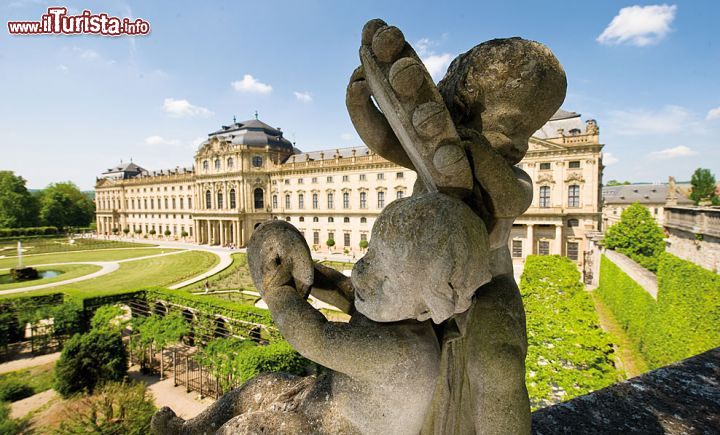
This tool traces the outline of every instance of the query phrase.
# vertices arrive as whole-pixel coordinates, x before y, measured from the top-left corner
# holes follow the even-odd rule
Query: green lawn
[[[63,272],[56,277],[36,280],[4,284],[0,284],[0,291],[23,287],[52,283],[66,280],[94,273],[102,268],[99,266],[87,264],[66,264],[68,265],[49,266],[37,267],[38,271],[53,270]],[[0,272],[0,278],[4,275],[10,275],[5,273]]]
[[[32,238],[24,240],[21,238],[23,250],[26,255],[42,253],[57,252],[68,252],[82,250],[89,250],[108,249],[130,247],[149,247],[155,245],[151,243],[139,243],[120,241],[89,239],[74,239],[74,243],[69,243],[68,237],[43,237],[41,238]],[[0,254],[8,256],[16,256],[17,239],[5,239],[0,242]]]
[[[172,255],[122,263],[117,271],[103,276],[85,281],[34,291],[13,294],[8,296],[17,297],[62,292],[72,296],[83,297],[104,295],[152,287],[164,287],[184,280],[202,273],[215,266],[219,261],[219,257],[209,252],[201,251],[191,251]]]
[[[6,373],[0,375],[0,390],[2,390],[4,385],[11,383],[20,384],[26,386],[26,397],[51,389],[54,377],[54,372],[55,362]]]
[[[23,264],[26,266],[31,265],[76,262],[101,261],[113,261],[146,256],[176,251],[179,249],[159,248],[140,248],[138,249],[127,249],[105,250],[82,252],[57,253],[29,256],[23,256]],[[8,269],[17,266],[17,257],[0,259],[0,269]]]
[[[247,265],[247,258],[245,253],[234,253],[232,256],[233,261],[231,265],[222,271],[203,281],[183,287],[183,290],[194,291],[204,291],[205,282],[208,280],[210,291],[231,289],[236,290],[245,290],[256,291]]]

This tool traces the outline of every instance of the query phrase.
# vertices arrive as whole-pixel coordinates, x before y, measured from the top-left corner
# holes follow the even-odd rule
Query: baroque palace
[[[391,201],[411,194],[417,174],[390,162],[363,147],[338,149],[303,153],[284,137],[282,130],[254,119],[234,123],[210,134],[197,150],[194,167],[150,172],[133,163],[121,165],[102,173],[96,184],[97,225],[99,234],[119,233],[188,239],[197,243],[240,247],[245,246],[256,226],[267,219],[284,219],[296,226],[305,236],[313,250],[360,254],[370,236],[373,223],[383,208]],[[519,166],[533,178],[535,192],[532,205],[513,227],[510,250],[518,261],[530,254],[565,255],[581,264],[584,252],[589,248],[588,237],[601,230],[600,193],[603,166],[598,126],[593,119],[583,123],[578,113],[559,110],[548,123],[531,138],[528,153]],[[333,247],[327,247],[330,239],[335,242]]]

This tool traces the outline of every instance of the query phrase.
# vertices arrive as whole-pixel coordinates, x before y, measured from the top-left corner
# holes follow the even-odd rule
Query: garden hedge
[[[697,265],[664,252],[660,257],[658,267],[658,295],[657,302],[612,262],[604,257],[601,262],[600,285],[597,292],[603,301],[611,310],[620,324],[628,333],[651,368],[657,368],[703,352],[720,345],[720,276]]]
[[[586,292],[576,265],[566,257],[554,256],[529,256],[526,261],[520,287],[527,318],[528,344],[528,355],[526,360],[527,384],[532,407],[536,409],[608,386],[618,380],[618,372],[614,365],[612,356],[613,348],[610,338],[600,327],[597,315],[590,295]]]
[[[57,227],[53,226],[45,226],[43,227],[12,228],[0,228],[0,238],[6,237],[27,236],[52,235],[60,234],[62,233]]]

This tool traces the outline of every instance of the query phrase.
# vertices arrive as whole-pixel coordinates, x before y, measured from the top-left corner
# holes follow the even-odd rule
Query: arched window
[[[229,193],[229,203],[230,209],[235,209],[236,207],[236,193],[235,189],[231,189]]]
[[[253,156],[252,159],[252,166],[258,168],[262,166],[263,162],[263,158],[260,156]]]
[[[218,192],[217,195],[217,208],[219,209],[223,209],[223,196],[222,192]]]
[[[232,169],[234,165],[234,159],[231,157],[230,156],[227,160],[227,167],[228,169]]]
[[[334,218],[332,217],[328,217],[328,223],[334,223]]]
[[[579,222],[578,219],[568,219],[567,224],[568,227],[577,227],[579,226]]]
[[[291,198],[289,194],[286,194],[285,197],[285,208],[288,209],[291,207]]]
[[[327,196],[327,205],[328,209],[333,209],[334,207],[334,197],[333,193],[328,193]]]
[[[209,190],[207,190],[205,196],[205,203],[206,209],[211,209],[212,207],[212,200],[211,191]]]
[[[547,208],[550,207],[550,187],[548,186],[541,186],[539,190],[539,207],[543,208]]]
[[[299,222],[304,222],[304,216],[300,216],[299,218]]]
[[[215,159],[214,164],[216,170],[220,170],[221,167],[221,163],[219,158],[217,159]]]
[[[256,188],[253,193],[254,199],[254,208],[256,209],[260,209],[264,208],[264,192],[262,188]]]
[[[360,195],[360,208],[363,209],[367,208],[367,196],[366,192],[361,192]]]
[[[209,162],[206,160],[204,160],[203,163],[203,170],[208,170],[209,168]]]
[[[272,207],[273,209],[277,209],[278,207],[278,197],[276,194],[272,196]]]
[[[580,207],[580,185],[570,185],[568,188],[568,207]]]
[[[350,208],[349,193],[345,192],[344,194],[343,192],[343,207],[344,209],[348,209]]]
[[[343,220],[344,223],[350,223],[350,218],[348,217],[344,217]]]
[[[319,218],[317,217],[313,217],[313,222],[315,223],[319,222]]]
[[[360,223],[362,224],[367,223],[367,218],[365,217],[361,217],[360,219]]]
[[[318,196],[318,194],[317,193],[313,193],[312,196],[312,207],[313,209],[317,209],[319,205]]]
[[[304,207],[304,196],[303,194],[299,194],[298,197],[298,207],[299,209],[303,209]]]

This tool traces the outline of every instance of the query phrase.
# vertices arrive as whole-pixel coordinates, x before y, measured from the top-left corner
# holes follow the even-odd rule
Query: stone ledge
[[[532,433],[538,435],[561,434],[607,434],[630,433],[655,434],[712,434],[720,432],[720,347],[682,361],[653,371],[595,392],[534,412]]]

